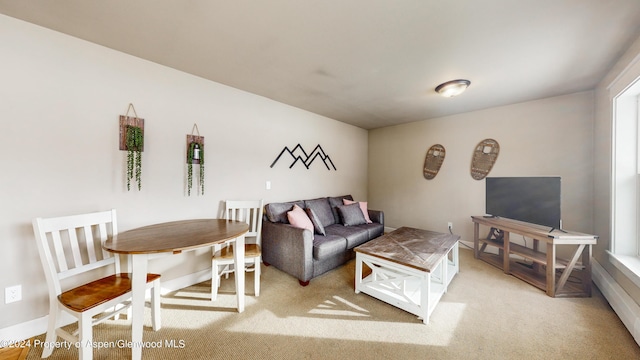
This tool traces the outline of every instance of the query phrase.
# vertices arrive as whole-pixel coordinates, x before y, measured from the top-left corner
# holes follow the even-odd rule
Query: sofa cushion
[[[335,220],[329,204],[328,198],[324,197],[326,198],[322,198],[307,200],[304,201],[305,207],[313,210],[320,222],[324,227],[334,224]]]
[[[349,205],[354,203],[358,203],[362,211],[366,221],[366,223],[372,223],[368,213],[368,206],[367,202],[357,202],[347,199],[343,199],[344,206],[345,205]]]
[[[301,201],[293,201],[295,202],[275,203],[270,203],[265,206],[265,214],[268,220],[275,223],[289,223],[287,216],[287,212],[291,211],[293,209],[293,205],[296,204],[302,208],[304,207],[304,203]]]
[[[384,233],[384,225],[377,223],[372,222],[371,224],[366,224],[354,226],[356,228],[365,229],[368,233],[368,235],[369,239],[373,239],[383,235]]]
[[[323,236],[319,235],[314,237],[313,246],[313,258],[317,260],[322,260],[343,253],[347,250],[347,241],[344,237],[337,235],[329,235]],[[338,225],[336,225],[342,227],[344,226]]]
[[[340,224],[335,224],[324,228],[328,236],[338,236],[342,237],[346,239],[347,249],[351,249],[366,242],[370,240],[369,233],[365,225],[353,226],[344,226]]]
[[[358,203],[355,203],[347,205],[341,205],[337,207],[338,211],[340,215],[342,224],[345,226],[351,226],[365,224],[366,220],[362,211]]]
[[[353,197],[350,195],[344,195],[342,196],[334,197],[330,197],[328,198],[331,209],[334,216],[334,223],[338,224],[341,223],[341,219],[339,214],[337,210],[337,206],[341,205],[345,205],[344,204],[343,200],[345,199],[353,201]]]
[[[293,209],[287,213],[288,220],[291,225],[298,228],[307,229],[313,232],[314,231],[314,227],[311,221],[303,209],[297,205],[294,204]]]

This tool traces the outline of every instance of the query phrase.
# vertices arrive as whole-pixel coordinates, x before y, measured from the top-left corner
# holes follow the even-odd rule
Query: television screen
[[[488,215],[507,218],[550,227],[552,228],[561,229],[561,177],[486,177],[486,211]]]

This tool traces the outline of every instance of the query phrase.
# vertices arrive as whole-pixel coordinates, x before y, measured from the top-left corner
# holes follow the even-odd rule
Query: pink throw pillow
[[[297,205],[294,204],[293,209],[287,213],[287,217],[291,225],[298,228],[307,229],[314,233],[314,227],[311,221],[303,209]]]
[[[367,203],[368,202],[360,202],[352,201],[347,199],[343,199],[343,203],[344,205],[348,205],[356,203],[358,203],[362,212],[367,223],[372,223],[372,222],[368,214]]]

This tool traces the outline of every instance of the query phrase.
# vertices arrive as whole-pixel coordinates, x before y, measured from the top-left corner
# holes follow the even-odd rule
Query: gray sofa
[[[371,223],[362,223],[363,212],[359,209],[359,205],[343,205],[343,199],[354,200],[350,194],[336,197],[329,197],[280,203],[272,203],[265,205],[262,229],[262,259],[266,266],[271,265],[297,278],[302,286],[306,286],[312,278],[316,277],[350,260],[354,255],[353,248],[383,234],[384,230],[384,215],[382,211],[372,210],[367,210]],[[305,210],[312,222],[314,227],[313,231],[292,226],[289,222],[287,213],[293,209],[294,204]],[[354,210],[358,206],[359,212]]]

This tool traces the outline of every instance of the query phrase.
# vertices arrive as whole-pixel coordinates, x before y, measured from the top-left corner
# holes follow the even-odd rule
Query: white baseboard
[[[0,330],[0,340],[7,341],[21,341],[46,333],[48,322],[48,315],[1,329]],[[161,293],[162,295],[211,279],[211,269],[206,269],[196,273],[190,274],[164,282],[161,281]],[[62,323],[66,325],[73,323],[76,319],[71,316],[63,313],[63,319]]]
[[[194,285],[204,281],[210,280],[212,274],[211,269],[206,269],[195,273],[189,274],[181,277],[163,282],[161,280],[161,294],[165,295],[168,293]]]
[[[11,326],[6,328],[0,329],[0,340],[9,342],[22,341],[41,334],[46,332],[47,324],[47,316],[38,318],[22,323]]]
[[[596,260],[592,258],[592,277],[593,281],[602,293],[635,340],[640,346],[640,307],[609,274]]]

